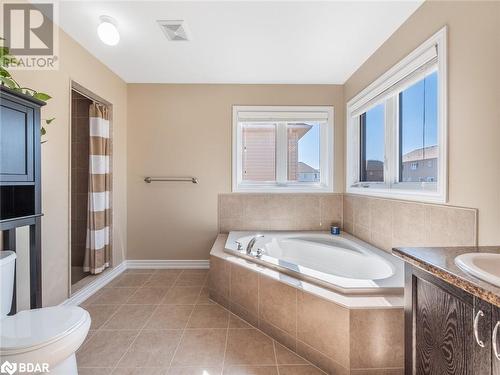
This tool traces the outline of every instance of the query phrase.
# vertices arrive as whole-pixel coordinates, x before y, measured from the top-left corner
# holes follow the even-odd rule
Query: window
[[[360,116],[360,181],[365,182],[384,182],[384,131],[384,117],[385,109],[383,103],[371,109]]]
[[[276,192],[297,191],[318,192],[333,191],[333,108],[312,106],[306,107],[269,107],[235,106],[233,110],[233,191],[269,191]]]
[[[434,165],[438,164],[432,162],[438,159],[437,130],[437,72],[433,72],[408,88],[399,93],[398,101],[399,105],[399,125],[400,141],[399,154],[401,170],[399,176],[399,182],[433,182],[437,181],[437,168],[430,168]],[[419,165],[418,161],[422,161],[422,165],[431,163],[431,167],[417,171]]]
[[[347,106],[347,192],[354,193],[417,200],[445,202],[447,185],[446,136],[447,129],[446,116],[446,27],[428,40],[349,102]]]

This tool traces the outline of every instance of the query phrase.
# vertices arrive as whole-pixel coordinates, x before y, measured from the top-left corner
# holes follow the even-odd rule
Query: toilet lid
[[[48,343],[66,335],[87,320],[89,317],[88,313],[80,307],[72,306],[57,306],[38,309],[22,311],[12,316],[7,316],[0,319],[0,351],[7,350],[27,348],[38,346]]]

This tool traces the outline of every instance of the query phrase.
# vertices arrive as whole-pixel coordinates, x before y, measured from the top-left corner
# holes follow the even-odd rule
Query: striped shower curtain
[[[89,179],[86,245],[84,264],[84,271],[93,274],[97,274],[101,272],[110,265],[111,256],[111,181],[110,160],[111,152],[110,135],[109,112],[107,107],[97,103],[92,103],[89,110],[90,123],[89,152]]]

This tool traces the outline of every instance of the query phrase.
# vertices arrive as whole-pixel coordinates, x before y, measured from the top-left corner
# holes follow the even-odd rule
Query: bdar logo
[[[10,363],[9,361],[5,361],[0,367],[0,372],[4,374],[6,374],[13,375],[17,370],[17,364],[15,363]]]

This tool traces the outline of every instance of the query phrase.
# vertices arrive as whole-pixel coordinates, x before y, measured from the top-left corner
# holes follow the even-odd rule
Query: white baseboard
[[[126,270],[127,266],[125,260],[124,262],[104,273],[75,293],[69,298],[60,304],[61,305],[77,306],[83,302],[118,276]]]
[[[130,269],[194,269],[209,269],[209,260],[127,260],[127,268]]]
[[[127,269],[209,269],[209,260],[126,260],[117,266],[102,275],[75,293],[69,298],[59,305],[75,306],[79,305],[118,276]]]

